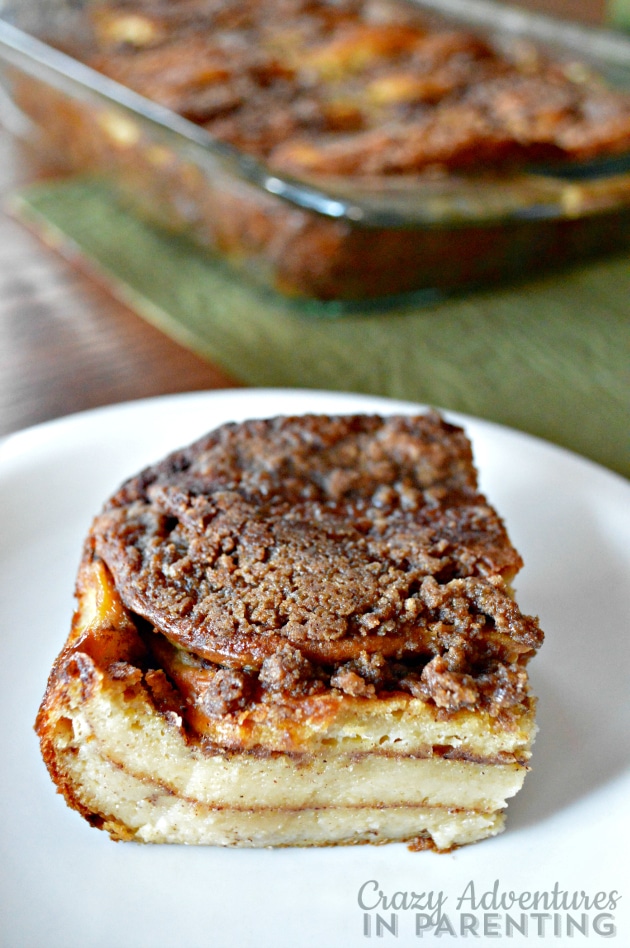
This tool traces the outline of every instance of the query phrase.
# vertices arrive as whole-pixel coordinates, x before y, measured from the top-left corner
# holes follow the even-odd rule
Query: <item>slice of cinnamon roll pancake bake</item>
[[[498,515],[478,491],[470,444],[462,430],[429,413],[417,416],[298,416],[227,424],[127,481],[107,503],[87,536],[77,582],[78,604],[69,638],[54,666],[37,721],[44,759],[60,792],[92,824],[123,840],[249,846],[296,846],[398,841],[443,850],[499,833],[507,799],[520,789],[527,769],[536,722],[525,667],[544,637],[535,619],[519,612],[509,585],[522,564]]]

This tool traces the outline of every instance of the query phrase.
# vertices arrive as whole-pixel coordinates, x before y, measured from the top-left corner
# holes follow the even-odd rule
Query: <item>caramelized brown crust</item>
[[[609,90],[574,64],[552,64],[522,43],[508,54],[466,30],[419,14],[406,4],[368,0],[338,0],[334,3],[299,0],[226,0],[189,0],[175,4],[157,0],[122,0],[93,4],[100,49],[91,62],[97,69],[209,129],[215,136],[288,172],[354,176],[416,173],[428,168],[466,169],[552,159],[589,158],[630,148],[630,98]]]
[[[399,690],[429,700],[447,711],[482,706],[499,712],[524,701],[528,688],[522,666],[543,640],[536,619],[522,615],[509,594],[509,582],[522,563],[497,515],[478,491],[469,443],[461,430],[432,414],[421,416],[299,416],[227,425],[125,483],[95,521],[88,542],[88,555],[104,561],[126,608],[157,634],[145,639],[158,662],[187,694],[203,718],[238,710],[252,702],[328,692],[365,696]],[[197,698],[189,696],[194,681]]]

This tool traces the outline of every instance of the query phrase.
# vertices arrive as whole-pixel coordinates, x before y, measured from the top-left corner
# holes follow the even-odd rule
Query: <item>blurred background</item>
[[[628,476],[630,461],[624,439],[629,417],[628,324],[630,320],[629,261],[626,250],[557,277],[520,283],[460,299],[429,301],[413,312],[398,308],[388,315],[371,312],[340,319],[313,319],[284,310],[263,299],[257,323],[239,285],[223,293],[223,302],[211,301],[218,324],[206,347],[185,328],[177,327],[154,301],[137,305],[132,291],[111,278],[68,237],[17,209],[26,188],[52,180],[58,171],[8,130],[0,126],[0,188],[4,210],[0,217],[0,436],[55,417],[111,403],[172,392],[252,385],[298,385],[363,391],[427,402],[497,420],[568,446]],[[524,0],[519,6],[622,37],[630,27],[630,0]],[[417,353],[417,362],[402,363],[410,352]],[[463,340],[458,355],[453,352],[454,340]],[[268,325],[261,324],[260,312],[269,316]],[[239,336],[235,324],[248,327]],[[491,360],[496,374],[485,370]],[[358,355],[351,356],[358,338]]]

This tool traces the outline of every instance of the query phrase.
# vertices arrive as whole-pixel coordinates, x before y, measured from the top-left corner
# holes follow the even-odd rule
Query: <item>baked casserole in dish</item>
[[[144,215],[236,265],[258,281],[302,300],[374,301],[420,290],[448,290],[484,284],[621,247],[630,235],[630,40],[620,35],[559,23],[482,0],[403,2],[392,0],[262,0],[255,4],[234,0],[99,0],[83,2],[5,0],[0,6],[0,74],[16,123],[72,168],[107,178],[118,195]]]

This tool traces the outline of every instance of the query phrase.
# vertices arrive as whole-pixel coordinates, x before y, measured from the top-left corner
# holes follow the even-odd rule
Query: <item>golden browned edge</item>
[[[88,570],[89,561],[84,553],[78,575],[75,592],[78,603],[73,615],[70,633],[62,650],[53,664],[43,699],[36,718],[35,730],[39,738],[42,757],[58,792],[62,794],[70,807],[76,810],[92,825],[100,827],[102,823],[80,801],[58,764],[58,758],[54,741],[53,724],[56,717],[68,704],[69,691],[73,680],[80,679],[85,699],[93,683],[86,663],[81,661],[82,652],[99,657],[104,668],[113,662],[131,658],[135,650],[123,647],[126,640],[131,644],[136,633],[118,596],[111,596],[108,602],[104,594],[97,606],[102,621],[93,630],[82,627],[82,599],[90,588]],[[121,823],[119,839],[132,838]],[[105,592],[107,585],[102,584],[99,588]]]

